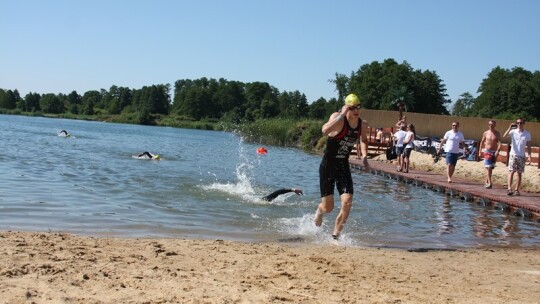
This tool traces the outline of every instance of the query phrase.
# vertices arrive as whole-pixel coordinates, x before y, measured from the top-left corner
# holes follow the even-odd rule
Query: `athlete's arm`
[[[332,137],[336,135],[343,129],[344,123],[344,118],[349,110],[347,105],[343,106],[340,112],[336,112],[331,115],[327,123],[324,124],[322,128],[322,133],[325,135],[331,136]]]
[[[303,193],[304,192],[300,189],[290,188],[284,188],[277,190],[266,196],[262,197],[262,199],[266,201],[270,201],[274,200],[277,196],[287,193],[291,192],[295,192],[298,195],[302,195]]]
[[[362,158],[364,167],[364,170],[368,171],[369,165],[367,161],[368,151],[368,141],[367,134],[366,132],[362,132],[360,140],[360,149],[362,154]],[[364,130],[364,121],[360,119],[359,123],[362,124],[362,128],[360,129]],[[367,121],[365,125],[367,126]]]

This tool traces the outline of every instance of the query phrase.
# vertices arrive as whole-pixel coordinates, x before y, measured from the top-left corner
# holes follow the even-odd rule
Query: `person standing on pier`
[[[489,120],[488,125],[489,129],[483,133],[483,135],[479,147],[483,147],[483,150],[479,149],[479,155],[481,150],[484,154],[484,165],[486,169],[487,173],[485,184],[485,188],[490,189],[492,188],[492,171],[495,166],[498,155],[500,151],[501,145],[501,136],[499,131],[495,130],[496,124],[495,120]]]
[[[401,170],[405,173],[408,173],[410,164],[410,157],[411,153],[414,148],[414,141],[416,136],[415,127],[411,122],[407,126],[407,132],[406,136],[404,140],[405,149],[404,151],[402,164],[403,166],[403,170]]]
[[[522,173],[524,172],[526,161],[526,146],[528,155],[530,162],[531,152],[531,146],[526,144],[531,140],[531,135],[528,131],[524,129],[525,120],[519,117],[515,123],[510,124],[503,136],[504,137],[510,136],[511,140],[511,145],[510,156],[508,164],[508,169],[509,171],[507,181],[508,190],[507,191],[507,195],[512,195],[519,196],[522,177]],[[512,186],[514,173],[517,173],[517,182],[515,191],[512,190]]]
[[[399,129],[393,136],[394,141],[395,139],[395,146],[397,157],[397,171],[401,173],[404,168],[404,153],[405,149],[404,142],[406,136],[407,136],[406,126],[407,125],[404,124],[400,125]]]
[[[438,148],[438,154],[440,154],[442,146],[445,146],[446,159],[447,169],[447,182],[452,184],[452,178],[459,156],[460,148],[464,141],[464,136],[462,132],[458,131],[459,123],[454,121],[452,124],[452,129],[446,132]]]
[[[334,239],[338,239],[343,229],[349,215],[352,204],[353,192],[353,182],[348,159],[354,145],[360,140],[360,148],[362,155],[364,168],[369,168],[367,157],[367,136],[365,132],[362,132],[363,126],[363,122],[359,115],[360,109],[360,99],[354,94],[349,94],[345,99],[345,103],[341,110],[332,114],[327,122],[322,126],[322,133],[328,136],[327,144],[324,153],[319,169],[321,198],[321,202],[317,208],[315,218],[315,226],[322,226],[323,215],[332,211],[334,207],[334,188],[337,186],[341,201],[341,208],[337,217],[332,235]]]

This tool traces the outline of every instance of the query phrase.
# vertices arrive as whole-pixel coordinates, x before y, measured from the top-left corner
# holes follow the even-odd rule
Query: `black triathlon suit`
[[[290,192],[294,192],[294,190],[290,189],[286,189],[285,188],[277,190],[266,196],[262,197],[262,200],[266,201],[270,201],[269,202],[273,200],[278,196],[282,194],[288,193]]]
[[[337,189],[340,195],[346,193],[353,194],[353,183],[348,158],[355,144],[361,136],[361,124],[362,120],[359,117],[358,125],[355,129],[351,128],[346,117],[344,117],[344,126],[340,133],[334,137],[328,137],[327,144],[319,169],[321,198],[323,197],[334,194],[334,188],[337,184]]]

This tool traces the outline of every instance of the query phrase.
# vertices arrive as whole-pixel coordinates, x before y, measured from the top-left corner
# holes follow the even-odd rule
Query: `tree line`
[[[113,85],[109,89],[93,90],[80,94],[76,91],[66,94],[40,94],[31,92],[22,97],[17,90],[0,89],[0,108],[22,112],[54,114],[70,113],[76,115],[100,115],[104,114],[137,116],[135,123],[152,124],[158,115],[172,115],[188,120],[211,120],[238,123],[270,118],[325,120],[332,112],[339,110],[345,96],[350,93],[359,94],[364,109],[397,110],[401,106],[407,111],[421,113],[449,115],[447,105],[452,101],[447,98],[445,85],[435,71],[414,69],[405,61],[399,64],[393,59],[387,59],[382,62],[375,61],[364,65],[349,75],[335,73],[335,78],[330,80],[335,86],[337,97],[328,100],[321,98],[308,103],[306,95],[298,91],[281,91],[267,82],[244,82],[207,78],[177,80],[174,84],[174,94],[171,96],[171,86],[167,84],[153,85],[135,89]],[[503,118],[523,117],[534,122],[540,118],[540,72],[530,72],[520,68],[508,70],[496,66],[478,88],[479,96],[475,98],[468,92],[463,93],[452,108],[452,115]]]
[[[509,119],[521,117],[529,121],[540,121],[540,71],[530,72],[520,67],[516,67],[511,69],[504,69],[500,67],[496,67],[491,70],[483,81],[478,89],[479,95],[475,98],[468,92],[463,93],[455,103],[452,112],[453,115],[461,116]]]

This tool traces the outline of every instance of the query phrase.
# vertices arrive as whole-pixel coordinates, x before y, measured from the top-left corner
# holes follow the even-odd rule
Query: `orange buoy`
[[[261,155],[266,154],[268,153],[266,152],[268,152],[266,148],[262,147],[261,147],[257,149],[257,154]]]

